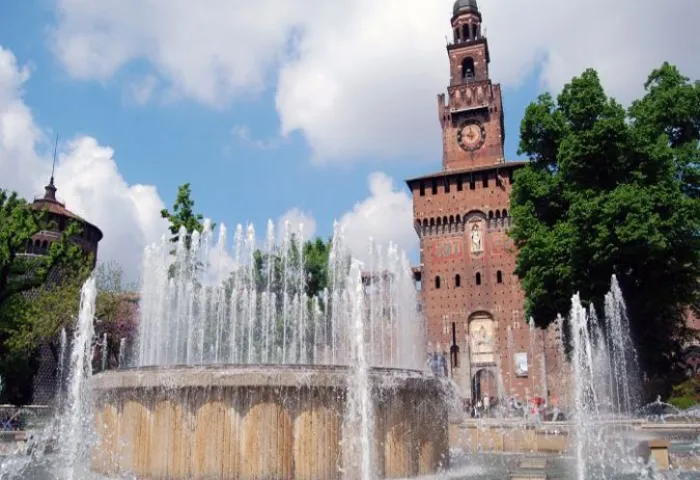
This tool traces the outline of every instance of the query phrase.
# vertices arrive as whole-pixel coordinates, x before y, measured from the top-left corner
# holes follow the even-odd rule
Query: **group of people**
[[[532,397],[526,404],[514,397],[510,397],[507,399],[499,399],[493,396],[486,396],[475,400],[469,399],[464,400],[464,406],[465,412],[475,419],[488,418],[525,418],[537,424],[543,421],[551,421],[564,420],[564,415],[556,405],[552,406],[548,405],[547,400],[541,397]]]
[[[19,431],[24,429],[26,421],[23,415],[19,415],[15,412],[11,411],[0,411],[0,431]]]

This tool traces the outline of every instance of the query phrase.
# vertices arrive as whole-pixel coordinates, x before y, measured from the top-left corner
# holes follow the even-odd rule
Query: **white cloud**
[[[55,177],[59,197],[65,202],[67,208],[100,228],[105,235],[99,247],[99,261],[118,261],[129,278],[135,279],[138,274],[142,250],[146,244],[155,241],[164,233],[166,225],[159,215],[163,203],[154,186],[128,184],[118,170],[111,148],[99,145],[93,137],[80,137],[60,145]],[[18,65],[13,53],[0,47],[0,180],[3,188],[15,190],[25,197],[40,194],[50,175],[52,150],[48,138],[34,122],[30,110],[22,99],[22,88],[28,77],[28,71]]]
[[[409,253],[415,250],[418,244],[418,239],[413,227],[412,199],[400,187],[396,189],[391,178],[379,171],[370,175],[368,180],[370,195],[364,200],[356,204],[351,211],[343,215],[339,221],[343,232],[344,242],[355,257],[366,262],[368,257],[369,239],[373,239],[376,244],[386,247],[391,241]]]
[[[284,231],[286,225],[288,222],[291,233],[299,234],[300,229],[305,240],[313,239],[316,233],[317,224],[315,219],[311,213],[302,211],[297,208],[292,208],[286,212],[278,219],[276,229],[276,230],[280,239]]]
[[[59,21],[55,34],[55,52],[70,74],[82,79],[106,79],[135,58],[150,61],[155,73],[171,85],[173,98],[188,97],[218,108],[241,96],[257,93],[276,81],[276,96],[282,134],[300,130],[308,140],[317,161],[342,161],[358,156],[396,157],[436,155],[440,144],[435,95],[444,90],[448,76],[444,37],[450,33],[449,22],[453,0],[348,0],[341,2],[318,0],[245,0],[170,0],[58,0]],[[542,61],[541,80],[545,87],[556,89],[589,66],[598,69],[610,92],[626,102],[639,94],[647,73],[666,59],[677,64],[687,76],[700,78],[700,64],[694,60],[700,45],[694,23],[700,15],[700,1],[671,0],[662,4],[651,0],[529,0],[479,0],[490,42],[492,77],[506,86],[516,86]]]

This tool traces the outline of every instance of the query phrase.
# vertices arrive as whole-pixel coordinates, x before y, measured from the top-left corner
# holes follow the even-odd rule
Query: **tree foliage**
[[[298,293],[299,279],[303,279],[304,292],[309,298],[319,295],[328,285],[328,260],[331,249],[331,239],[325,242],[320,237],[304,242],[300,256],[299,242],[294,234],[290,239],[289,248],[285,255],[281,246],[270,254],[257,249],[254,255],[254,271],[257,287],[259,291],[267,289],[267,283],[270,282],[271,291],[278,293],[284,292],[285,286],[283,281],[287,280],[286,290],[288,295],[292,296]]]
[[[71,239],[80,235],[82,228],[78,221],[69,223],[58,241],[52,243],[46,256],[31,256],[23,255],[32,236],[42,230],[55,230],[55,227],[44,212],[35,210],[15,193],[0,189],[0,310],[6,300],[17,294],[28,291],[45,283],[50,274],[54,275],[61,270],[77,270],[87,261],[81,250]]]
[[[0,353],[0,376],[4,378],[5,387],[3,398],[22,403],[30,400],[32,391],[31,379],[37,365],[35,357],[36,345],[27,325],[32,319],[31,314],[43,305],[46,298],[42,294],[57,287],[57,281],[75,276],[86,275],[92,262],[72,239],[81,234],[82,226],[78,221],[70,222],[62,232],[60,238],[51,244],[46,255],[26,255],[26,249],[33,236],[41,230],[56,230],[56,226],[45,212],[35,209],[15,193],[0,189]],[[50,312],[54,316],[64,315],[66,311],[60,308]]]
[[[700,402],[700,376],[696,375],[673,387],[671,395],[667,402],[675,406],[680,409],[686,409],[699,404]]]
[[[634,336],[640,346],[642,366],[651,376],[668,370],[683,339],[683,310],[697,301],[700,270],[700,211],[698,183],[700,161],[700,84],[692,83],[668,63],[651,73],[645,85],[646,93],[626,110],[606,94],[595,71],[589,69],[566,85],[556,100],[547,93],[527,107],[521,126],[520,152],[531,158],[529,164],[516,173],[511,202],[513,224],[510,234],[519,249],[516,272],[526,293],[528,313],[542,326],[551,322],[559,312],[568,313],[571,295],[578,291],[584,299],[600,304],[613,273],[617,275],[626,298]]]
[[[171,235],[171,242],[176,243],[179,241],[180,230],[183,226],[190,236],[195,230],[201,233],[204,227],[204,218],[202,214],[195,213],[194,208],[195,203],[191,196],[191,188],[189,182],[179,186],[177,196],[171,212],[166,209],[161,209],[161,214],[162,218],[167,219],[170,224],[169,228]],[[185,242],[189,248],[189,235]],[[214,228],[214,223],[211,228]]]

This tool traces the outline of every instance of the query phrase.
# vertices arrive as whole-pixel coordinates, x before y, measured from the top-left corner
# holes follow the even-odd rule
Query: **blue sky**
[[[35,144],[27,147],[44,168],[57,132],[66,165],[79,149],[72,143],[85,136],[112,150],[118,178],[129,187],[140,184],[155,186],[154,209],[158,199],[170,207],[179,184],[191,182],[198,211],[227,225],[251,221],[259,227],[295,208],[315,218],[317,235],[330,235],[333,221],[355,210],[358,223],[369,196],[368,177],[376,171],[393,180],[395,208],[402,209],[400,219],[391,208],[369,223],[386,228],[376,236],[388,241],[393,230],[407,248],[415,245],[410,226],[398,227],[391,221],[410,222],[410,210],[397,192],[407,192],[403,179],[441,169],[441,146],[435,97],[449,81],[443,35],[448,34],[451,1],[409,0],[417,15],[397,21],[391,11],[394,0],[378,7],[363,0],[346,1],[342,40],[325,41],[339,6],[302,0],[294,12],[274,0],[247,3],[246,8],[227,0],[206,0],[195,13],[188,2],[55,0],[7,0],[0,7],[0,45],[16,58],[16,71],[28,65],[30,74],[16,89],[16,96],[29,109],[36,128]],[[526,105],[542,90],[558,87],[587,66],[597,67],[613,93],[625,100],[642,82],[649,68],[669,58],[692,76],[692,54],[662,44],[650,53],[642,16],[636,21],[632,4],[626,0],[614,7],[631,22],[627,32],[619,33],[614,20],[600,25],[612,53],[580,42],[587,34],[569,14],[553,6],[538,33],[518,26],[525,10],[501,8],[506,0],[481,1],[490,41],[493,81],[503,83],[507,159],[516,159],[519,123]],[[64,183],[73,208],[102,226],[109,221],[110,208],[96,210],[80,188],[74,188],[57,172],[59,193]],[[24,194],[40,180],[20,177],[0,150],[0,187],[19,189]],[[692,2],[678,1],[677,18],[687,17]],[[194,35],[186,31],[188,16],[200,19]],[[129,253],[112,245],[106,255],[117,259]],[[632,60],[635,67],[622,73],[616,66]],[[146,233],[133,243],[133,249],[153,237]],[[229,14],[231,24],[220,24],[214,19]],[[130,227],[148,231],[142,218]],[[528,4],[555,5],[552,0],[542,0]],[[376,235],[357,226],[357,235]],[[572,11],[587,3],[572,0]],[[399,43],[395,32],[407,33]],[[278,19],[269,9],[277,4]],[[259,22],[245,20],[254,13]]]

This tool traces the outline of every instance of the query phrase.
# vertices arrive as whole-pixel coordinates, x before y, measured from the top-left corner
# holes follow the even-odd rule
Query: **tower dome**
[[[475,13],[479,13],[477,2],[477,0],[456,0],[453,7],[453,15],[457,15],[463,13],[471,12]]]

